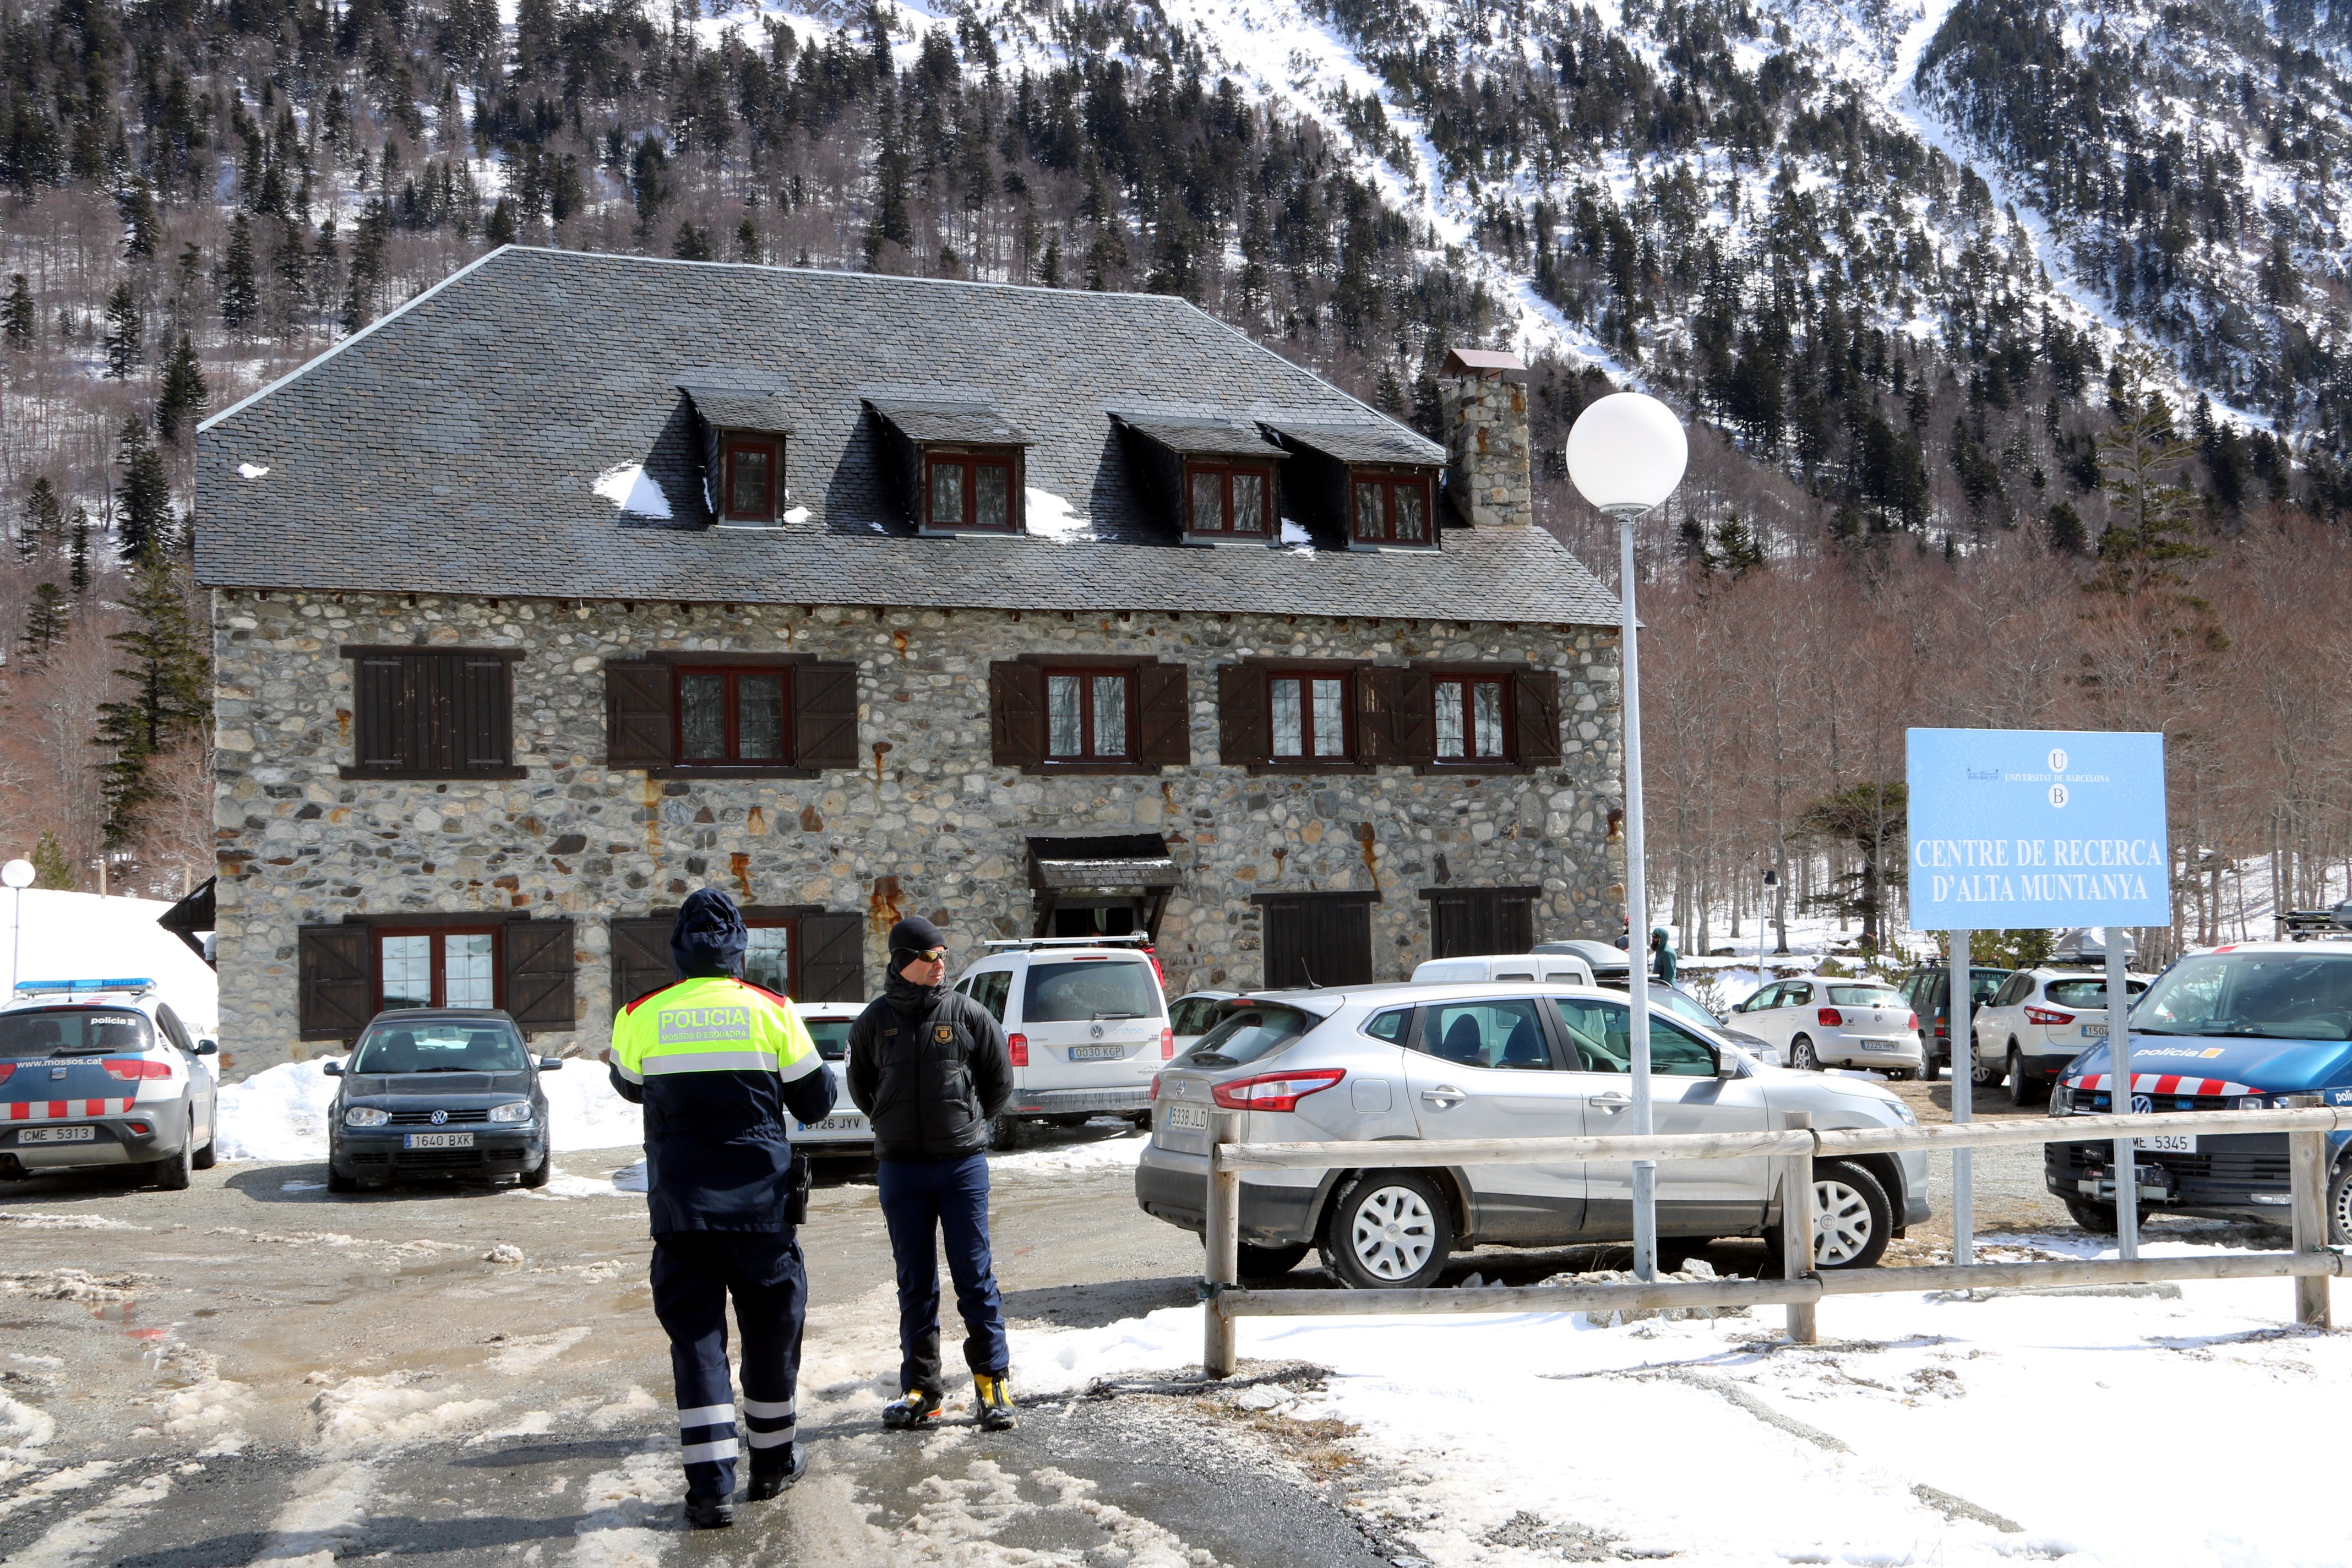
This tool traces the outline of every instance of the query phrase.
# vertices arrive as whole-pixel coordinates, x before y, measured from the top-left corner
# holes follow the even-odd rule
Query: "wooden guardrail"
[[[2352,1271],[2352,1259],[2328,1245],[2324,1208],[2328,1175],[2327,1134],[2352,1129],[2352,1108],[2323,1108],[2315,1096],[2300,1096],[2280,1110],[2069,1117],[1925,1127],[1812,1129],[1805,1113],[1790,1113],[1781,1128],[1747,1132],[1557,1138],[1240,1143],[1235,1111],[1212,1112],[1204,1303],[1204,1368],[1213,1376],[1230,1375],[1235,1364],[1235,1324],[1241,1317],[1646,1310],[1688,1307],[1785,1306],[1792,1342],[1817,1342],[1816,1306],[1825,1297],[1920,1290],[2142,1283],[2282,1277],[2294,1280],[2296,1321],[2310,1327],[2330,1326],[2329,1279]],[[1244,1289],[1238,1285],[1239,1188],[1243,1170],[1405,1168],[1567,1161],[1757,1158],[1771,1159],[1784,1212],[1782,1278],[1451,1289],[1284,1291]],[[1818,1272],[1813,1267],[1813,1161],[1856,1154],[2137,1138],[2168,1133],[2285,1133],[2290,1152],[2291,1250],[2177,1258],[1988,1263]]]

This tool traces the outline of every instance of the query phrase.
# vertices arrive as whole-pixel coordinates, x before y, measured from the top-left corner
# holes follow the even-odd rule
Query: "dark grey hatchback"
[[[330,1115],[330,1188],[346,1194],[405,1177],[515,1175],[526,1188],[544,1186],[551,1171],[548,1110],[538,1075],[562,1068],[562,1058],[532,1058],[512,1017],[501,1010],[410,1009],[380,1013],[365,1028],[345,1063],[328,1062],[324,1071],[343,1080]]]

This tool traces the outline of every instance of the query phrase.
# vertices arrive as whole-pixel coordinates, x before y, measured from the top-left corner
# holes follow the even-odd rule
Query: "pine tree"
[[[658,134],[648,131],[636,146],[632,156],[629,179],[634,202],[640,219],[640,232],[650,236],[655,216],[669,194],[667,151]]]
[[[136,183],[119,198],[119,205],[126,228],[125,257],[133,259],[151,259],[154,257],[162,231],[162,223],[152,191],[143,180]]]
[[[157,408],[157,426],[164,441],[179,442],[184,433],[192,435],[208,400],[208,390],[189,335],[182,332],[163,371]]]
[[[2080,555],[2088,546],[2087,530],[2078,511],[2070,502],[2060,500],[2050,509],[2048,519],[2049,540],[2053,550],[2063,554]]]
[[[143,361],[143,314],[130,279],[121,280],[109,297],[105,310],[107,324],[103,341],[107,367],[104,374],[108,379],[127,380]]]
[[[37,478],[29,488],[23,507],[16,544],[19,561],[28,561],[58,543],[62,532],[62,506],[53,483],[46,477]]]
[[[37,872],[33,886],[38,889],[56,890],[74,890],[78,886],[78,879],[69,860],[53,831],[44,831],[30,858]]]
[[[373,320],[383,264],[383,254],[389,209],[381,196],[370,199],[359,221],[353,242],[341,322],[347,331],[357,332]]]
[[[37,313],[32,298],[26,275],[20,272],[12,275],[8,291],[5,302],[0,302],[0,329],[9,348],[20,351],[29,350],[35,344],[37,330]]]
[[[118,546],[125,561],[137,561],[153,550],[162,551],[169,548],[174,526],[168,476],[160,455],[148,435],[144,422],[135,416],[126,419],[121,430],[117,460],[123,471],[117,493],[121,519],[118,527]]]
[[[90,520],[86,510],[78,505],[75,510],[68,537],[68,586],[77,596],[86,595],[89,592],[93,580]]]
[[[709,261],[713,259],[710,233],[708,227],[698,228],[690,222],[682,222],[673,245],[673,256],[677,259],[692,261]]]
[[[218,276],[219,305],[223,324],[233,332],[240,332],[254,320],[258,311],[259,297],[252,234],[248,217],[241,212],[232,221],[226,255]]]
[[[124,698],[99,705],[100,731],[93,742],[109,755],[100,769],[107,812],[103,833],[109,848],[123,847],[136,841],[158,792],[151,771],[153,759],[201,731],[209,714],[206,663],[189,609],[186,590],[168,552],[158,542],[141,554],[132,593],[127,604],[131,626],[109,637],[124,656],[114,675],[128,690]]]
[[[2200,500],[2193,491],[2179,482],[2181,468],[2194,449],[2172,436],[2168,412],[2154,405],[2135,418],[2098,437],[2099,467],[2113,521],[2096,542],[2101,567],[2085,587],[2126,597],[2155,588],[2177,588],[2186,582],[2184,568],[2209,557],[2212,552],[2193,540]]]
[[[68,602],[63,591],[55,583],[44,581],[37,585],[26,608],[26,622],[19,640],[28,660],[37,665],[45,663],[50,647],[67,635],[70,623]]]
[[[510,196],[501,195],[486,220],[484,233],[485,243],[493,247],[515,244],[517,232],[514,204]]]
[[[756,264],[763,260],[762,249],[759,229],[753,220],[748,216],[740,221],[736,237],[736,258],[738,261]]]

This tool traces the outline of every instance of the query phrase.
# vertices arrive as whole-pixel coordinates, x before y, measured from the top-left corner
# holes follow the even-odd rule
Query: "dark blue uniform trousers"
[[[679,1232],[656,1237],[651,1268],[654,1310],[670,1340],[688,1496],[691,1499],[730,1498],[734,1493],[738,1451],[735,1403],[729,1368],[726,1304],[731,1293],[742,1341],[741,1376],[746,1438],[755,1474],[789,1469],[796,1435],[795,1392],[806,1301],[804,1262],[793,1231],[778,1232]]]
[[[937,1244],[942,1237],[961,1315],[966,1325],[965,1356],[973,1373],[1002,1376],[1009,1368],[1009,1354],[998,1288],[993,1277],[987,1223],[989,1176],[984,1154],[931,1163],[882,1161],[877,1167],[879,1195],[895,1256],[902,1344],[901,1389],[942,1393]]]

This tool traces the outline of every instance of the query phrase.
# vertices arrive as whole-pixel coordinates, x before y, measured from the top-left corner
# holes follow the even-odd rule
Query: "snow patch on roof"
[[[646,475],[642,464],[629,464],[608,468],[599,475],[593,487],[596,494],[613,502],[620,510],[633,515],[666,521],[673,516],[669,502],[658,484]]]
[[[1311,533],[1297,521],[1286,518],[1281,521],[1280,544],[1301,552],[1312,553],[1313,542]]]
[[[1067,500],[1048,491],[1032,488],[1024,490],[1026,531],[1034,536],[1067,541],[1086,541],[1094,539],[1090,519],[1076,510]]]
[[[243,478],[250,479],[267,476],[271,471],[268,467],[245,462],[237,465],[236,472]]]

